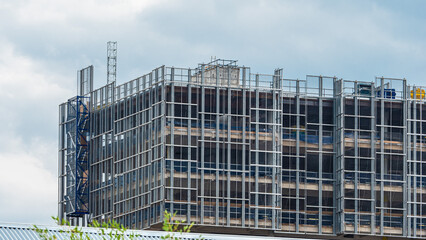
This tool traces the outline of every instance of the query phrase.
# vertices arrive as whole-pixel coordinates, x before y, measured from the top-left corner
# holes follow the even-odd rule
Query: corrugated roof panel
[[[38,240],[40,239],[39,235],[35,232],[31,226],[24,227],[4,226],[0,226],[0,240]],[[48,235],[51,236],[55,235],[59,240],[64,240],[69,239],[69,233],[58,231],[62,228],[55,226],[50,226],[48,227],[40,227],[40,229],[48,229]],[[135,231],[131,231],[140,236],[135,239],[141,239],[160,240],[162,234],[158,235],[159,234],[153,234],[156,236],[150,236],[149,232]],[[96,229],[86,228],[82,228],[82,231],[92,239],[95,240],[102,240],[103,238],[98,234]],[[184,238],[189,240],[196,239],[194,238]],[[108,236],[105,237],[108,239]]]
[[[4,239],[8,239],[10,237],[11,238],[8,233],[8,230],[6,229],[0,228],[0,235],[2,236],[2,240],[4,237]]]
[[[19,224],[4,224],[0,223],[0,240],[40,240],[40,238],[31,225]],[[243,239],[256,240],[254,239],[271,240],[277,239],[284,240],[297,240],[294,238],[280,238],[260,236],[238,235],[207,234],[194,233],[182,234],[175,233],[175,237],[181,237],[182,240],[194,240],[199,239],[200,235],[202,236],[204,240],[232,240]],[[161,231],[139,230],[128,230],[126,234],[135,234],[138,236],[135,240],[160,240],[162,235],[163,237],[169,233]],[[39,226],[40,229],[47,229],[50,236],[56,235],[57,238],[61,240],[65,240],[69,239],[69,235],[61,230],[69,230],[70,228],[62,226]],[[94,228],[83,227],[82,230],[85,234],[89,235],[91,239],[98,240],[104,239],[98,233],[98,229]]]

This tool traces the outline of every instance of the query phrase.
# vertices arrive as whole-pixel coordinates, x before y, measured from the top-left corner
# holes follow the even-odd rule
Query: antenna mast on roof
[[[117,44],[116,40],[115,42],[110,41],[108,42],[107,43],[107,84],[116,81],[116,75],[117,57]]]

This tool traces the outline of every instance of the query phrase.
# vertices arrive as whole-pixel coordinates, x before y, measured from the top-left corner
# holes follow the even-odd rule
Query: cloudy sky
[[[86,0],[71,1],[53,0],[0,0],[0,222],[15,222],[45,224],[52,223],[50,216],[57,216],[57,141],[58,105],[76,94],[76,71],[89,65],[95,65],[95,88],[106,82],[106,41],[118,41],[118,54],[117,81],[122,83],[135,78],[162,64],[183,67],[194,67],[201,62],[208,62],[211,56],[239,60],[239,64],[251,67],[252,72],[271,73],[278,67],[284,68],[285,78],[304,78],[308,74],[329,75],[354,80],[374,80],[375,76],[406,78],[410,84],[426,85],[426,1],[250,1],[200,1]]]

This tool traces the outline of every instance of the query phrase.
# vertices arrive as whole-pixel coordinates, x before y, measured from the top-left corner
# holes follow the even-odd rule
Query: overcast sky
[[[270,73],[277,67],[284,68],[284,77],[304,79],[307,74],[328,75],[346,79],[374,81],[375,76],[406,78],[410,84],[426,85],[426,1],[250,1],[201,1],[83,0],[79,1],[45,0],[0,0],[0,222],[13,222],[47,224],[52,223],[50,216],[57,216],[57,143],[58,105],[76,94],[76,71],[89,65],[95,65],[95,88],[106,83],[106,41],[118,41],[117,82],[122,83],[140,76],[161,65],[184,67],[196,67],[199,62],[208,62],[211,56],[239,60],[239,64],[251,67],[251,72]]]

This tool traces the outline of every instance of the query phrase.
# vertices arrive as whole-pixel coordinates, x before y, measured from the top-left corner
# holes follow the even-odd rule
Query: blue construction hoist
[[[79,217],[89,213],[89,144],[90,122],[90,113],[88,105],[90,97],[76,96],[68,101],[68,115],[66,127],[67,139],[66,173],[66,193],[65,197],[66,203],[66,210],[67,216],[75,217]]]

